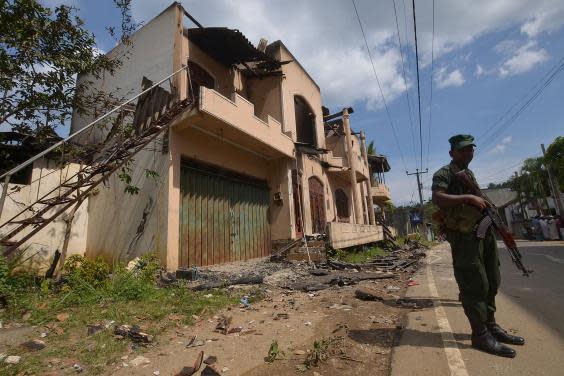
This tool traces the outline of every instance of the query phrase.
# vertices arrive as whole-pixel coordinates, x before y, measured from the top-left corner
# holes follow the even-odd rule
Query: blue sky
[[[351,118],[353,128],[366,130],[368,140],[374,140],[378,152],[388,155],[392,168],[387,178],[395,204],[402,204],[417,200],[415,177],[405,176],[405,169],[413,170],[419,164],[419,139],[412,140],[405,90],[407,86],[411,101],[413,126],[418,137],[417,102],[411,1],[395,0],[398,22],[396,29],[393,0],[356,0],[357,5],[403,154],[404,164],[384,109],[352,3],[346,0],[277,1],[271,0],[210,0],[203,1],[182,1],[184,7],[206,26],[224,26],[240,29],[253,43],[265,36],[270,42],[281,38],[321,87],[324,103],[334,110],[351,105],[356,109]],[[488,130],[504,112],[531,89],[564,55],[564,2],[556,0],[489,0],[457,1],[435,0],[435,33],[432,32],[432,0],[416,0],[417,26],[421,68],[420,72],[423,145],[423,168],[429,168],[429,174],[424,175],[424,197],[428,199],[431,173],[449,160],[447,139],[454,133],[468,133],[479,136]],[[482,185],[501,181],[517,170],[522,159],[540,155],[540,143],[549,144],[556,136],[564,134],[564,73],[560,74],[511,126],[496,137],[478,137],[477,156],[471,167]],[[106,51],[116,45],[104,28],[119,23],[119,14],[111,0],[88,1],[66,0],[62,2],[76,6],[90,31],[95,32],[100,50]],[[169,5],[171,1],[157,0],[133,0],[133,15],[137,22],[147,21]],[[432,35],[434,39],[432,124],[428,154],[429,113]],[[397,36],[398,28],[403,48],[407,81],[403,80],[401,57]],[[47,5],[62,3],[57,0],[44,0]]]

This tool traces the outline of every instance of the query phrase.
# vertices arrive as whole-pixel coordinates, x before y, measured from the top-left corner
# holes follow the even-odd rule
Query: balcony
[[[329,222],[327,224],[328,240],[330,245],[334,248],[345,248],[354,246],[383,240],[383,230],[381,226],[373,225],[357,224],[345,223]]]
[[[384,184],[379,184],[371,187],[371,193],[373,200],[374,204],[381,204],[389,200],[391,200],[391,196],[389,188]]]
[[[291,138],[283,133],[281,123],[268,114],[266,121],[255,116],[253,104],[234,92],[231,100],[213,90],[202,86],[200,90],[198,115],[189,117],[189,125],[187,121],[180,128],[191,126],[219,137],[228,142],[233,143],[250,151],[259,154],[267,159],[283,157],[294,157],[294,144]]]
[[[334,151],[329,151],[331,152],[327,153],[325,161],[329,163],[328,172],[338,175],[347,180],[350,178],[350,165],[348,159],[346,155],[342,156],[334,154]],[[364,181],[368,179],[369,173],[368,166],[364,162],[360,153],[353,152],[353,157],[356,161],[355,165],[356,169],[356,174],[357,182]]]

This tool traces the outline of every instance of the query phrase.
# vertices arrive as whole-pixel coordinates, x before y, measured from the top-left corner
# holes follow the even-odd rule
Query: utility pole
[[[414,173],[410,173],[406,170],[406,175],[410,176],[412,175],[416,175],[418,191],[419,195],[420,207],[420,213],[422,220],[424,216],[423,207],[422,186],[422,185],[420,181],[420,175],[423,174],[428,173],[428,168],[424,171],[420,171],[416,167],[416,172]]]
[[[563,216],[564,214],[564,210],[560,195],[560,192],[557,185],[554,181],[549,162],[548,164],[545,159],[544,163],[548,173],[549,183],[552,195],[554,199],[557,212],[558,215]],[[546,155],[546,153],[544,144],[541,144],[541,148],[544,158]]]

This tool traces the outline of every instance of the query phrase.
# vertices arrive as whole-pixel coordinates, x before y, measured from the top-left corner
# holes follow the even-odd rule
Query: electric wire
[[[412,113],[411,102],[409,96],[409,92],[407,84],[405,65],[403,54],[403,51],[401,39],[399,31],[399,26],[395,0],[392,0],[393,2],[394,11],[396,26],[397,35],[399,44],[400,55],[402,64],[402,72],[405,89],[406,99],[409,113],[409,117],[411,137],[412,142],[415,165],[417,167],[417,162],[415,140],[414,127],[412,119]]]
[[[435,26],[435,0],[432,0],[432,23],[431,58],[431,63],[430,86],[430,91],[429,114],[428,134],[427,151],[427,156],[426,163],[427,169],[429,166],[431,136],[432,119],[433,89],[434,62],[434,48]]]
[[[540,96],[546,87],[548,87],[556,77],[564,68],[564,58],[562,58],[556,65],[551,68],[547,74],[523,96],[517,101],[485,132],[478,139],[482,139],[493,130],[493,133],[489,136],[487,141],[480,147],[482,151],[489,147],[492,143],[496,141],[499,136],[514,123],[521,114]],[[502,122],[501,122],[521,101],[528,97],[528,98],[509,118]],[[531,96],[530,94],[534,89],[534,92]]]
[[[372,67],[375,76],[381,95],[384,106],[386,111],[390,126],[391,126],[396,143],[405,169],[407,169],[404,156],[399,141],[395,127],[388,108],[380,81],[377,74],[372,56],[362,24],[356,5],[355,0],[351,0],[354,8],[355,12],[361,31],[367,50]]]
[[[418,107],[419,130],[420,146],[420,163],[421,171],[423,171],[423,143],[422,132],[421,109],[421,103],[420,84],[418,54],[417,32],[416,23],[415,0],[412,0],[413,14],[414,29],[415,51],[416,64],[417,80]]]

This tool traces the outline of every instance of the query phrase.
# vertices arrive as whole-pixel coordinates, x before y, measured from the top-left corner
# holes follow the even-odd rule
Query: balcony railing
[[[381,203],[386,201],[391,200],[391,196],[389,188],[384,184],[379,184],[371,187],[371,192],[373,199],[374,203]]]
[[[291,138],[282,132],[282,124],[268,114],[266,122],[254,115],[254,104],[234,92],[231,100],[225,97],[214,90],[204,87],[200,87],[199,110],[204,115],[204,119],[194,121],[202,128],[212,127],[219,122],[219,126],[226,124],[230,126],[230,132],[223,132],[224,137],[234,139],[231,141],[237,141],[245,138],[249,148],[256,148],[258,152],[263,148],[267,148],[271,151],[275,151],[279,154],[291,157],[293,157],[294,144]],[[253,141],[249,144],[249,140]]]

